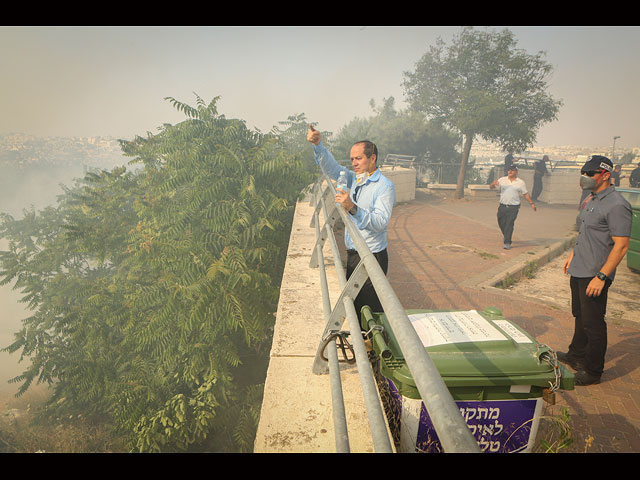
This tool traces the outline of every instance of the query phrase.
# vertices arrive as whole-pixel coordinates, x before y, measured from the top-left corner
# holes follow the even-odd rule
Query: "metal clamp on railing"
[[[323,340],[320,347],[321,357],[324,361],[328,361],[328,359],[324,354],[327,345],[331,342],[336,340],[340,343],[336,347],[338,346],[343,355],[343,359],[342,362],[349,363],[354,363],[356,360],[353,347],[348,341],[346,337],[351,333],[347,331],[331,331]],[[347,351],[351,351],[351,356],[347,355]]]
[[[320,270],[324,314],[326,323],[313,366],[313,374],[330,374],[337,450],[341,452],[349,451],[348,436],[338,361],[334,336],[328,343],[324,341],[331,332],[340,330],[346,318],[352,333],[351,338],[376,452],[393,452],[378,392],[353,301],[368,277],[371,281],[401,350],[445,452],[478,453],[480,449],[438,371],[430,358],[386,276],[358,230],[342,207],[336,205],[334,201],[336,190],[331,180],[322,171],[312,189],[311,205],[315,207],[310,227],[315,227],[317,239],[309,266]],[[347,281],[346,276],[333,231],[333,227],[338,218],[342,220],[354,243],[361,260]],[[322,250],[326,241],[330,243],[341,289],[341,293],[332,308],[330,300]],[[323,211],[324,223],[320,228],[319,211]],[[324,181],[327,185],[325,189],[320,188]]]

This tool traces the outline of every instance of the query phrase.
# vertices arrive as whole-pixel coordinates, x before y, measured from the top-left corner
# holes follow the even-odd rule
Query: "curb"
[[[526,271],[531,268],[532,264],[538,268],[549,262],[563,253],[574,245],[577,238],[578,232],[573,232],[565,240],[561,240],[548,246],[539,247],[533,255],[529,254],[522,254],[514,260],[510,262],[508,266],[501,265],[480,275],[463,282],[462,285],[467,287],[486,288],[491,288],[502,287],[510,279],[514,283],[520,280],[524,276]]]

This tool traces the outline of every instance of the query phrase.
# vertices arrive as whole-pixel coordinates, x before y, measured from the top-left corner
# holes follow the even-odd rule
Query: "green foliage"
[[[287,121],[281,121],[278,126],[273,127],[271,134],[276,135],[289,153],[295,154],[303,166],[306,173],[314,177],[317,175],[317,165],[314,160],[314,154],[311,144],[307,141],[306,137],[310,122],[307,121],[304,114],[297,114],[288,117]],[[332,136],[332,132],[325,131],[321,131],[323,140],[330,144]]]
[[[522,151],[533,144],[540,126],[556,118],[561,102],[553,100],[546,92],[548,79],[553,67],[544,60],[543,52],[531,55],[517,48],[513,33],[506,29],[500,32],[476,31],[466,26],[452,41],[448,48],[440,38],[417,63],[415,71],[406,73],[403,85],[407,99],[412,109],[424,113],[429,118],[436,119],[465,136],[457,193],[461,197],[465,170],[474,137],[478,135],[489,141],[501,144],[505,150]]]
[[[369,139],[375,142],[377,146],[382,160],[388,154],[412,155],[427,162],[453,162],[458,160],[458,154],[455,147],[459,140],[457,136],[437,122],[425,119],[424,115],[415,111],[407,110],[396,110],[394,97],[383,99],[383,105],[378,107],[372,99],[371,104],[374,115],[368,118],[355,118],[341,129],[333,143],[333,150],[338,158],[348,159],[351,146],[357,141],[364,139]]]
[[[481,135],[487,140],[501,143],[505,149],[521,150],[533,144],[538,126],[556,118],[561,102],[553,100],[545,91],[547,87],[546,79],[552,71],[552,66],[544,61],[543,52],[531,55],[517,48],[513,33],[506,29],[500,32],[478,31],[466,26],[447,49],[441,39],[418,61],[415,72],[405,72],[404,89],[413,109],[424,112],[430,117],[440,119],[466,136]]]
[[[543,432],[544,436],[539,440],[539,444],[535,450],[541,453],[558,453],[569,448],[574,442],[572,436],[573,431],[571,423],[571,416],[567,407],[562,407],[560,415],[548,417],[542,417],[549,421],[549,427]],[[586,440],[587,449],[590,444],[589,439]]]
[[[52,384],[54,394],[47,413],[79,412],[97,418],[106,416],[117,425],[117,433],[127,435],[131,451],[184,451],[207,447],[229,451],[250,451],[257,421],[263,378],[270,342],[294,204],[300,192],[312,179],[301,162],[302,154],[292,150],[278,133],[262,134],[248,130],[242,120],[225,118],[217,112],[215,97],[208,105],[197,96],[195,107],[167,98],[187,119],[174,126],[165,124],[158,134],[121,142],[123,152],[142,168],[127,172],[125,167],[89,173],[61,196],[58,205],[39,212],[27,211],[21,221],[3,213],[0,236],[9,239],[9,249],[0,253],[1,283],[14,282],[33,313],[23,321],[23,327],[5,351],[18,352],[31,363],[14,381],[22,383],[18,393],[23,393],[34,381]],[[300,128],[302,117],[289,126]]]

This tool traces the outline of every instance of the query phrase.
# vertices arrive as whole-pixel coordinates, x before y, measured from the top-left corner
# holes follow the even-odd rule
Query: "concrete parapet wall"
[[[494,189],[490,189],[489,185],[472,184],[468,186],[468,191],[471,197],[475,199],[495,199],[500,196],[498,190]]]
[[[382,174],[393,182],[396,190],[396,199],[397,203],[408,202],[415,199],[416,181],[416,170],[412,168],[396,167],[385,166],[380,168]]]
[[[578,205],[581,197],[582,191],[579,185],[579,170],[573,169],[562,169],[553,171],[553,172],[543,177],[543,190],[538,200],[549,204],[566,205]],[[489,189],[489,185],[475,184],[471,184],[464,190],[464,196],[473,199],[491,199],[499,197],[499,189],[493,190]],[[428,191],[435,194],[444,195],[454,194],[456,188],[456,184],[429,184],[427,187]],[[529,194],[531,194],[533,187],[533,170],[524,169],[520,169],[517,176],[525,182]]]
[[[254,447],[255,453],[332,453],[336,451],[331,392],[330,375],[313,375],[312,368],[325,325],[319,268],[309,268],[311,256],[316,244],[316,229],[310,225],[314,209],[307,201],[297,202],[289,242],[287,258],[283,275],[261,411]],[[341,377],[351,452],[358,453],[375,452],[359,375],[355,364],[341,363]],[[331,305],[339,298],[340,288],[331,248],[326,242],[323,251],[325,261]],[[337,242],[343,242],[343,238],[336,238]],[[321,214],[320,223],[324,221]]]
[[[543,188],[539,200],[546,203],[564,205],[578,205],[581,197],[582,191],[579,185],[579,170],[575,169],[557,169],[542,178]],[[528,170],[520,169],[517,176],[525,181],[529,193],[531,193],[533,186],[533,170]]]

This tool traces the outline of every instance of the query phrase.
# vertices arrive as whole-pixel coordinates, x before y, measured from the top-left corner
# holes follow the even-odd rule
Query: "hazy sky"
[[[302,113],[322,129],[336,132],[352,118],[372,115],[368,101],[394,96],[397,108],[404,108],[403,72],[413,70],[417,62],[439,36],[449,44],[458,27],[43,27],[0,27],[0,133],[18,132],[52,136],[115,136],[123,139],[156,131],[162,123],[177,123],[185,118],[162,98],[169,96],[195,106],[194,91],[207,102],[219,95],[218,111],[228,117],[245,119],[248,126],[266,131],[292,114]],[[519,47],[532,54],[545,50],[546,60],[554,66],[549,93],[564,102],[557,120],[539,130],[538,145],[610,146],[617,135],[616,148],[640,147],[640,27],[526,27],[499,26],[492,29],[508,28],[515,34]]]

